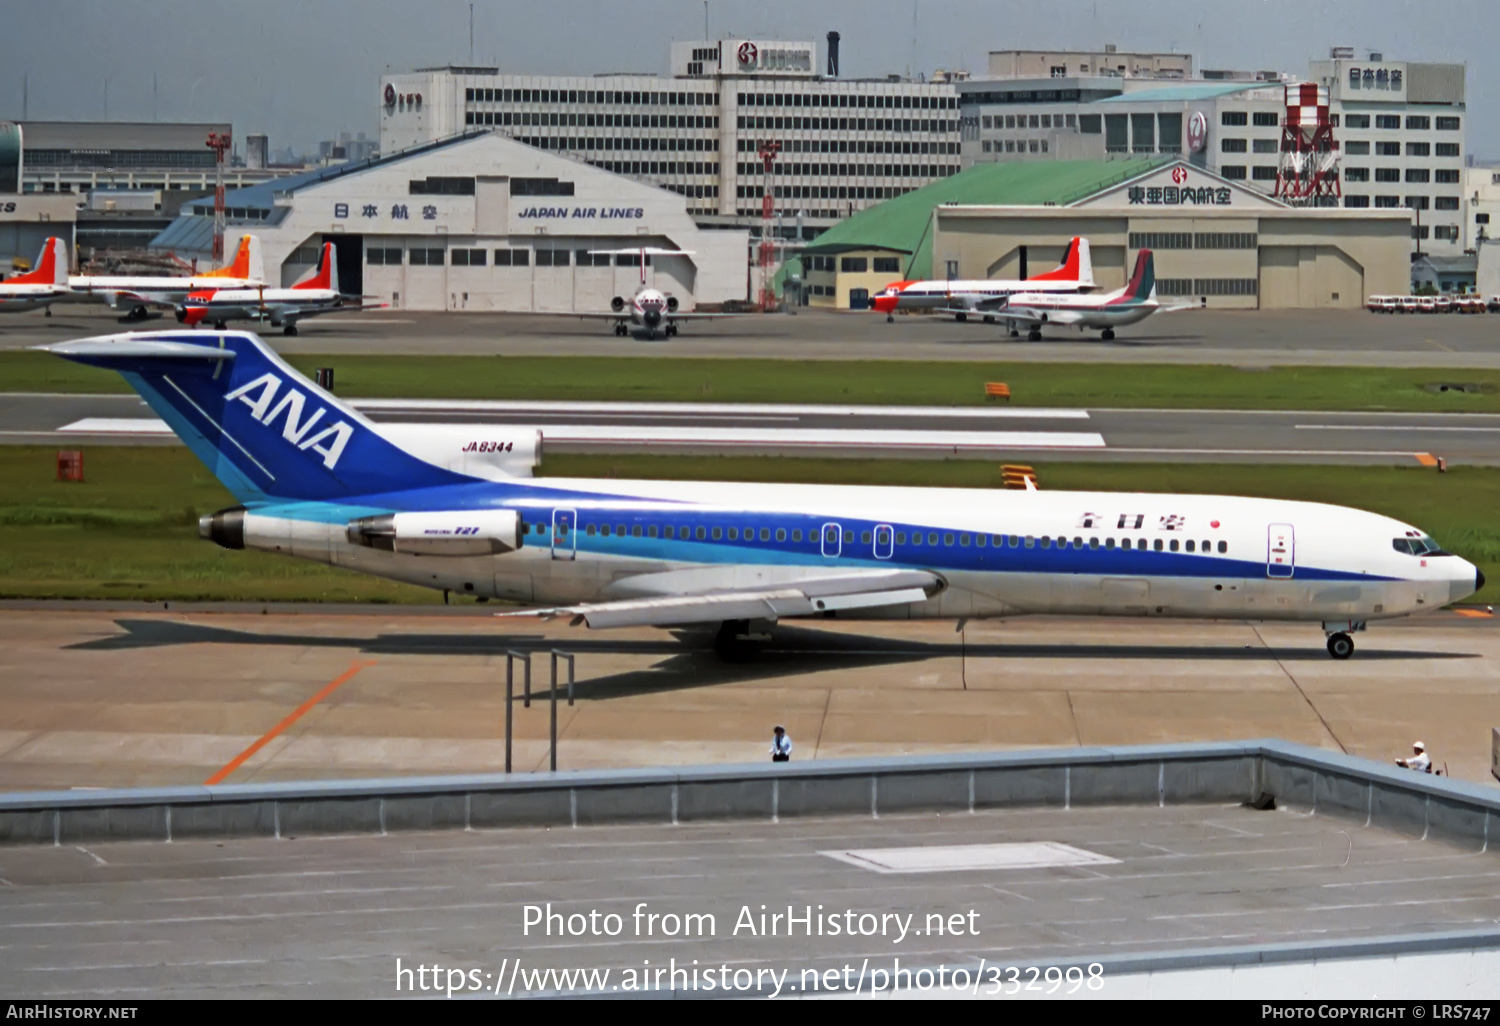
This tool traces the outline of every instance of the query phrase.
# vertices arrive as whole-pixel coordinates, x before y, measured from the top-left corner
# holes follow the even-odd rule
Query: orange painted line
[[[1421,452],[1413,454],[1418,463],[1426,467],[1435,467],[1437,464],[1437,459],[1430,453]]]
[[[355,662],[351,667],[324,687],[205,781],[203,786],[211,786],[221,783],[267,744],[282,733],[323,700],[373,662]]]
[[[1452,610],[1458,615],[1473,618],[1490,618],[1494,615],[1483,610],[1471,609],[1461,609]]]

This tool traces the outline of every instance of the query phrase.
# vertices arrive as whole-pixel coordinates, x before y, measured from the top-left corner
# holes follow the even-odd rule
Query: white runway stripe
[[[352,407],[367,411],[384,410],[567,413],[583,414],[690,415],[700,414],[762,416],[771,415],[948,418],[1051,419],[1089,420],[1088,410],[1047,408],[886,406],[880,405],[807,405],[783,404],[580,402],[487,400],[397,399],[346,399]]]
[[[829,448],[985,449],[1046,448],[1102,448],[1106,444],[1101,434],[1068,432],[995,432],[748,428],[613,425],[547,425],[541,426],[545,443],[587,442],[641,444],[705,445],[717,447],[794,446]],[[84,418],[57,429],[60,434],[123,434],[159,436],[172,433],[163,421],[140,418]]]

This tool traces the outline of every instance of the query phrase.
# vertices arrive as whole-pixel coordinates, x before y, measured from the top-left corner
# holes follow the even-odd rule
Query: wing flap
[[[855,577],[844,580],[842,588],[820,587],[818,582],[790,586],[678,595],[667,595],[498,614],[502,617],[528,616],[549,619],[568,617],[574,625],[583,622],[593,629],[639,626],[668,626],[748,619],[772,620],[844,610],[862,609],[922,602],[942,588],[943,582],[937,575],[916,570],[898,575],[880,574],[864,582]]]

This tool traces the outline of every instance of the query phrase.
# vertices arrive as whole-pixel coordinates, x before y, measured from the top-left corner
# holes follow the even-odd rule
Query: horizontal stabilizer
[[[237,356],[233,350],[184,342],[134,337],[127,335],[97,338],[57,343],[33,347],[38,350],[82,362],[106,366],[110,360],[177,359],[232,360]]]

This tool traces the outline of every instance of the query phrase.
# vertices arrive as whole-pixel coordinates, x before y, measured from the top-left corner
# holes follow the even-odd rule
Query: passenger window
[[[1121,545],[1122,549],[1129,550],[1132,548],[1132,542],[1130,538],[1125,538],[1121,540]]]
[[[631,531],[631,535],[638,538],[642,536],[642,525],[634,525]]]
[[[1212,550],[1212,543],[1208,540],[1204,540],[1201,544],[1201,551],[1206,554]]]
[[[770,528],[761,528],[759,531],[759,541],[765,542],[770,540]]]
[[[844,531],[843,541],[847,543],[853,543],[854,539],[854,534],[852,530]]]
[[[671,525],[666,525],[663,529],[663,536],[667,539],[673,539],[675,536],[675,528]]]
[[[655,539],[658,535],[658,529],[656,525],[651,525],[648,529],[648,536]]]
[[[988,536],[981,534],[975,536],[975,543],[977,547],[986,547],[987,545]]]
[[[611,525],[605,524],[600,527],[600,532],[603,537],[610,537],[612,532]]]
[[[1160,552],[1164,550],[1164,543],[1162,539],[1158,538],[1155,539],[1153,547],[1155,551]]]
[[[953,533],[945,533],[943,537],[943,544],[946,546],[953,546],[955,541],[955,537]]]
[[[923,543],[923,535],[919,532],[914,532],[912,536],[912,544],[915,546],[921,546]]]
[[[716,525],[711,531],[711,536],[712,540],[721,540],[722,536],[722,529]]]
[[[1175,539],[1170,540],[1170,551],[1175,552],[1179,551],[1179,540]]]
[[[695,536],[697,540],[704,540],[706,536],[706,529],[702,526],[696,527]]]
[[[961,547],[968,547],[971,542],[971,536],[967,533],[961,533],[959,536],[959,543]]]
[[[1034,547],[1035,543],[1035,538],[1032,536],[1026,536],[1024,540],[1025,548],[1029,549]]]
[[[1193,540],[1190,539],[1185,542],[1185,551],[1192,554],[1195,550],[1195,544]]]
[[[586,528],[586,535],[590,537],[595,536],[596,532],[596,528],[594,524],[589,524]]]
[[[1073,548],[1078,549],[1083,549],[1083,539],[1080,537],[1075,537],[1073,540]]]
[[[624,524],[617,524],[616,527],[616,534],[622,537],[626,535],[626,528]]]
[[[1060,549],[1067,549],[1068,545],[1068,539],[1065,537],[1057,537],[1057,547]]]
[[[1106,550],[1113,550],[1115,547],[1115,539],[1111,538],[1106,538],[1105,545]]]
[[[930,546],[936,546],[938,543],[938,534],[935,532],[929,532],[927,535],[927,544]]]
[[[1009,548],[1015,548],[1019,547],[1020,541],[1018,536],[1009,536]]]
[[[1099,548],[1099,539],[1096,537],[1091,537],[1089,540],[1089,548],[1095,550]]]
[[[784,542],[787,538],[787,533],[786,529],[780,528],[775,531],[775,540],[778,542]]]
[[[739,530],[734,527],[728,528],[728,539],[732,541],[737,541],[739,537]]]
[[[899,545],[905,545],[907,541],[905,532],[897,532],[895,536],[895,542]]]
[[[1217,547],[1218,552],[1222,554],[1227,552],[1227,542],[1223,541],[1219,541]]]
[[[793,529],[792,534],[792,542],[802,542],[802,533],[801,529]]]
[[[872,533],[869,531],[862,531],[860,537],[861,543],[867,544],[872,541]]]
[[[1043,536],[1040,540],[1040,546],[1044,549],[1049,549],[1051,546],[1051,538]]]
[[[994,547],[999,548],[1003,547],[1005,543],[1005,537],[1000,535],[995,535],[993,538]]]

